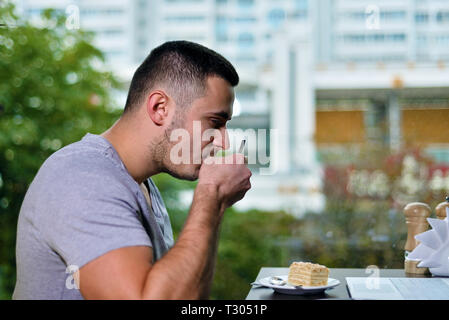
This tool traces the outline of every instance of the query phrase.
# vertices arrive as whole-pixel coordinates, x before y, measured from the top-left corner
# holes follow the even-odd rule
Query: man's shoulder
[[[54,187],[58,188],[68,186],[72,189],[84,186],[93,188],[102,186],[98,191],[111,189],[115,186],[129,184],[129,178],[126,174],[121,162],[117,158],[113,158],[118,156],[111,146],[104,144],[96,144],[84,139],[71,144],[59,150],[50,156],[44,163],[39,171],[38,175],[44,178],[45,181],[50,182]]]
[[[64,175],[75,173],[78,174],[85,172],[87,170],[92,169],[104,171],[114,169],[111,166],[111,161],[107,159],[106,155],[102,154],[101,150],[96,149],[85,145],[78,141],[63,148],[52,154],[43,164],[42,169],[51,170],[63,171]]]

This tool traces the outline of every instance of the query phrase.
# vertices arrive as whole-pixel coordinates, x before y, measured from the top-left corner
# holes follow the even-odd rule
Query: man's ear
[[[156,125],[160,126],[164,125],[167,120],[169,113],[168,103],[170,99],[163,91],[159,90],[154,90],[156,91],[151,91],[147,97],[146,104],[146,110],[147,114]]]

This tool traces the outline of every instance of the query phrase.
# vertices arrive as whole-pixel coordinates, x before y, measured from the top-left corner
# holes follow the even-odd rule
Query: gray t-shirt
[[[149,190],[152,208],[148,204],[143,193],[138,184],[129,174],[112,145],[104,138],[98,135],[87,134],[82,140],[67,146],[56,152],[47,159],[41,167],[26,193],[19,215],[16,246],[17,280],[12,299],[83,299],[71,274],[87,263],[114,249],[131,246],[148,246],[153,248],[153,262],[161,258],[173,244],[173,234],[168,214],[159,192],[151,179],[146,180],[146,185]]]

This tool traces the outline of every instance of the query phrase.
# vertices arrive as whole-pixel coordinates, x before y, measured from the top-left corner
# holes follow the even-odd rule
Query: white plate
[[[339,285],[340,281],[332,278],[328,278],[328,284],[324,286],[293,286],[288,284],[282,285],[275,285],[270,283],[270,276],[265,278],[261,279],[257,282],[263,286],[271,288],[275,291],[283,294],[300,295],[317,294],[325,291],[326,290],[331,289]],[[276,277],[278,277],[286,281],[287,281],[288,275],[281,275]]]

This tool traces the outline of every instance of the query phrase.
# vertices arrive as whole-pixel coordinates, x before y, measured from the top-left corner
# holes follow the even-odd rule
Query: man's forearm
[[[143,299],[201,299],[208,298],[214,270],[218,240],[219,227],[224,209],[217,197],[217,191],[211,186],[198,185],[195,191],[194,197],[189,215],[182,231],[175,245],[158,261],[152,266],[141,294]]]

